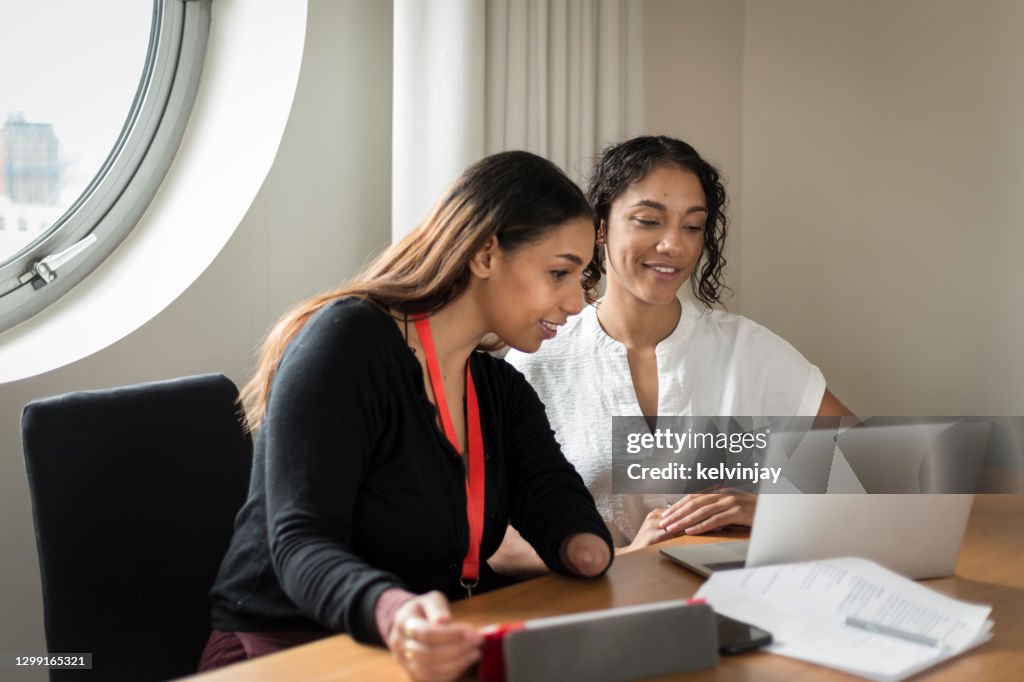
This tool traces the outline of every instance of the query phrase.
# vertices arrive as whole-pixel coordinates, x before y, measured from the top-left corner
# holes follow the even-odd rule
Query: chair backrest
[[[209,592],[232,535],[234,519],[247,494],[253,447],[236,414],[237,387],[224,375],[213,374],[104,390],[72,393],[29,403],[22,413],[23,446],[31,495],[42,581],[47,646],[50,653],[93,653],[93,671],[51,671],[51,680],[165,680],[194,672],[210,629]]]

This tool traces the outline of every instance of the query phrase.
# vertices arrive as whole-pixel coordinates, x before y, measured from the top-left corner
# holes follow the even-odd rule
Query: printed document
[[[954,600],[863,558],[836,559],[715,572],[697,593],[718,612],[772,632],[773,644],[766,650],[879,681],[898,681],[991,639],[990,605],[977,605]]]

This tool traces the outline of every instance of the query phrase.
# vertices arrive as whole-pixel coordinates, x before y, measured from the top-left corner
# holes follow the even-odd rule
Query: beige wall
[[[777,331],[823,369],[833,390],[860,414],[1024,414],[1024,354],[1021,350],[1024,275],[1017,262],[1024,249],[1024,52],[1018,29],[1024,24],[1024,4],[1013,0],[745,0],[644,0],[647,131],[670,134],[690,142],[726,174],[731,202],[732,231],[729,239],[727,281],[737,292],[725,305]]]
[[[205,372],[224,372],[239,384],[245,380],[255,342],[289,303],[351,275],[368,253],[385,245],[390,236],[391,4],[374,0],[312,0],[309,4],[307,41],[295,101],[275,163],[242,224],[210,268],[177,300],[152,321],[122,341],[80,362],[37,378],[0,386],[0,569],[0,651],[34,653],[45,652],[38,567],[19,431],[20,409],[32,399],[80,389],[103,387]]]
[[[1024,3],[1013,1],[889,0],[747,0],[744,42],[742,312],[780,333],[822,368],[835,392],[861,414],[1024,414],[1024,354],[1021,350],[1024,234],[1024,43],[1020,40]]]
[[[724,302],[729,310],[737,312],[743,295],[740,245],[743,239],[742,208],[742,142],[743,46],[744,0],[644,0],[644,84],[647,133],[669,135],[688,142],[721,171],[726,182],[734,228],[727,242],[726,282],[736,293]]]

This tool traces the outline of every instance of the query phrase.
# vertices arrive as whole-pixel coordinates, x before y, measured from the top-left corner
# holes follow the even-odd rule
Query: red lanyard
[[[478,401],[468,359],[466,369],[466,418],[469,441],[469,458],[466,485],[467,515],[469,530],[469,547],[463,562],[461,583],[470,597],[479,580],[480,548],[483,534],[485,486],[484,469],[484,450]],[[458,454],[459,445],[445,396],[443,384],[428,318],[419,318],[414,323],[423,348],[436,403],[447,438]]]

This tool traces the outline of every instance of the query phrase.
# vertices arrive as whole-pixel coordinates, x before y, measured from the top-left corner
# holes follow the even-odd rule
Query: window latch
[[[34,288],[38,289],[55,280],[57,276],[57,270],[76,257],[98,240],[94,233],[90,233],[86,237],[60,252],[46,256],[32,265],[32,269],[28,272],[23,274],[18,280],[23,284],[32,282]]]

